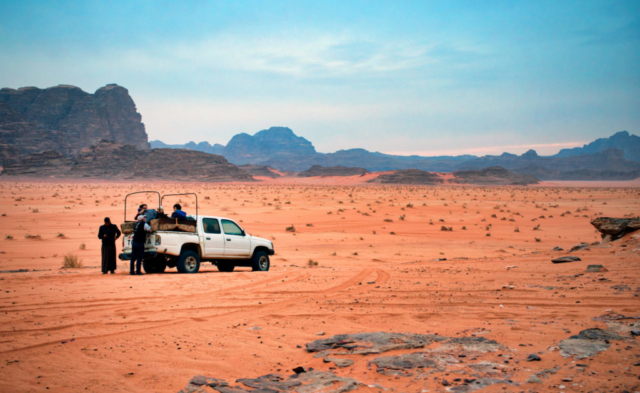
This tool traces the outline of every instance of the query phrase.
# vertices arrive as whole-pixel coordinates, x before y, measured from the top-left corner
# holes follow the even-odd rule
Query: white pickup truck
[[[189,220],[165,218],[151,221],[152,232],[148,232],[145,245],[145,250],[143,266],[146,273],[163,273],[167,267],[176,267],[179,273],[198,273],[201,262],[210,262],[216,265],[220,272],[232,272],[236,266],[251,267],[253,271],[268,271],[270,267],[270,261],[269,257],[275,253],[273,243],[269,240],[249,235],[234,221],[228,218],[211,216],[196,216],[195,220]],[[131,259],[133,233],[126,233],[125,229],[126,225],[132,226],[131,222],[123,224],[123,249],[119,257],[122,261]]]

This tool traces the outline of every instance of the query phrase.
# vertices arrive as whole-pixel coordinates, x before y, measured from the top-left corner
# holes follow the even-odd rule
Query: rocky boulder
[[[640,229],[640,217],[632,218],[620,218],[600,217],[591,221],[591,223],[601,234],[603,240],[606,241],[615,240],[621,238],[627,233]]]

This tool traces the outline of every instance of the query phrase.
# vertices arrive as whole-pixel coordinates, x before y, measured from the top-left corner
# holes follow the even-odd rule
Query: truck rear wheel
[[[218,270],[221,272],[233,272],[235,266],[233,263],[225,262],[218,262],[217,265]]]
[[[270,266],[270,260],[268,254],[264,251],[258,251],[253,254],[252,260],[252,271],[268,271]]]
[[[177,263],[177,269],[179,273],[196,273],[199,271],[200,263],[200,257],[196,252],[192,251],[183,251],[180,256]]]

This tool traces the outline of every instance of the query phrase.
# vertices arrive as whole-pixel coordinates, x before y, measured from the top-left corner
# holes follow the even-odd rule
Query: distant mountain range
[[[226,146],[204,142],[197,144],[193,142],[183,145],[167,145],[159,141],[151,141],[151,147],[182,148],[203,151],[213,149],[236,165],[243,165],[247,164],[270,167],[278,170],[299,172],[306,171],[314,166],[363,168],[370,171],[382,171],[412,169],[419,169],[423,171],[446,172],[465,170],[477,170],[497,166],[505,168],[522,175],[531,175],[543,180],[620,180],[633,179],[640,176],[640,137],[621,131],[608,138],[599,139],[582,147],[562,150],[554,156],[539,156],[533,149],[521,155],[505,153],[499,156],[488,155],[481,157],[470,155],[426,157],[420,156],[398,156],[358,149],[341,150],[333,153],[318,153],[311,142],[294,134],[291,129],[284,127],[274,127],[261,131],[252,136],[246,133],[235,135]]]
[[[318,153],[310,141],[297,135],[288,127],[272,127],[252,135],[242,133],[234,136],[227,145],[189,142],[183,145],[167,145],[160,141],[148,142],[146,131],[134,102],[126,88],[110,83],[91,94],[74,86],[60,85],[44,89],[33,87],[0,89],[0,164],[7,173],[28,173],[32,167],[39,174],[38,165],[56,166],[55,162],[80,163],[79,159],[89,160],[93,155],[82,156],[84,149],[103,146],[94,152],[119,152],[119,149],[106,149],[104,142],[130,146],[152,161],[161,155],[190,168],[188,160],[204,160],[212,168],[222,168],[214,158],[191,153],[219,156],[234,167],[241,164],[243,172],[273,176],[290,176],[292,172],[303,172],[302,176],[312,176],[333,173],[355,173],[413,169],[432,172],[478,171],[493,167],[501,167],[516,175],[530,175],[542,180],[622,180],[640,177],[640,137],[621,131],[608,138],[602,138],[580,147],[562,150],[554,156],[541,157],[533,150],[521,155],[505,153],[501,155],[479,157],[470,155],[429,157],[392,155],[360,149],[341,150],[331,153]],[[424,178],[424,174],[412,173],[403,175],[405,179]],[[186,149],[186,152],[173,151],[169,149]],[[206,175],[214,179],[213,171]]]

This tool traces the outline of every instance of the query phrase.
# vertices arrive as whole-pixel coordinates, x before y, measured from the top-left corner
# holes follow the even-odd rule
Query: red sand
[[[289,376],[292,368],[301,365],[327,371],[329,366],[296,346],[318,339],[317,331],[333,334],[384,331],[462,336],[485,330],[484,336],[514,349],[509,377],[522,385],[506,391],[550,391],[563,384],[566,391],[617,391],[638,389],[639,347],[615,342],[609,350],[579,362],[590,364],[587,372],[576,372],[575,359],[562,357],[554,348],[560,340],[589,327],[604,327],[592,319],[610,310],[630,316],[640,315],[638,238],[633,237],[576,253],[583,261],[556,265],[549,260],[566,253],[550,251],[557,245],[567,250],[577,243],[601,240],[589,222],[592,217],[640,214],[638,184],[624,184],[625,188],[588,187],[590,183],[529,187],[479,187],[357,186],[351,178],[273,179],[260,184],[118,183],[86,181],[0,181],[0,270],[33,269],[26,273],[0,273],[2,324],[0,330],[0,392],[79,391],[178,392],[193,376],[201,374],[230,380],[279,372]],[[99,274],[100,243],[96,231],[106,215],[119,225],[123,216],[123,198],[126,193],[154,188],[162,193],[198,192],[201,214],[223,215],[237,220],[249,233],[274,240],[276,252],[269,273],[252,273],[243,267],[232,273],[220,273],[208,263],[197,275],[178,275],[173,268],[166,273],[132,278],[121,261],[116,276]],[[362,356],[351,356],[356,365],[335,372],[401,392],[444,391],[439,379],[394,379],[374,372]],[[562,369],[538,385],[525,384],[532,373],[558,365]],[[87,268],[60,270],[63,254],[78,254]],[[608,273],[584,273],[588,264],[604,264]],[[523,363],[528,354],[541,351],[542,362]],[[193,201],[183,197],[188,212],[194,211]],[[618,293],[614,285],[627,285],[631,290]],[[41,235],[39,239],[25,239],[26,234]],[[318,262],[318,267],[307,267],[310,259]],[[500,385],[484,391],[504,391]],[[284,231],[291,224],[297,232]],[[573,382],[561,382],[571,375]]]

